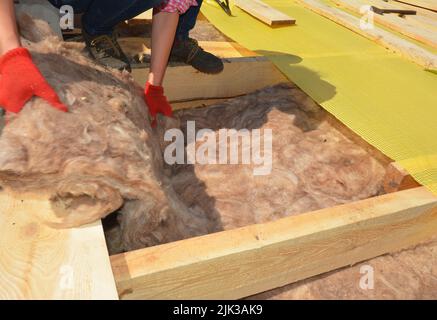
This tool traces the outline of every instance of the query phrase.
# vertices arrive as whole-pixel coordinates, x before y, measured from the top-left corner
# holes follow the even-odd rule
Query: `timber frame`
[[[236,299],[246,297],[365,260],[414,245],[429,238],[437,232],[437,198],[422,187],[420,187],[295,216],[263,224],[258,224],[232,230],[125,253],[110,257],[120,299]]]
[[[0,299],[236,299],[245,297],[385,254],[403,249],[426,240],[437,233],[437,197],[419,185],[396,164],[391,164],[387,174],[387,180],[384,184],[387,194],[380,196],[277,220],[269,223],[253,225],[112,256],[108,255],[102,226],[100,222],[74,229],[58,230],[45,226],[40,217],[52,213],[48,199],[40,195],[15,195],[0,189]],[[202,90],[195,88],[194,94],[185,88],[177,90],[176,84],[184,83],[183,76],[191,78],[190,83],[201,83],[193,78],[205,77],[184,66],[171,67],[167,81],[175,86],[173,101],[182,101],[194,96],[197,100],[177,104],[177,109],[204,106],[220,99],[245,94],[257,89],[248,83],[261,76],[270,82],[254,85],[263,86],[285,81],[285,77],[268,60],[258,57],[246,57],[252,54],[229,43],[215,44],[223,58],[228,58],[223,75],[217,78],[209,75],[202,79]],[[228,83],[240,70],[244,70],[246,80]],[[172,68],[184,68],[184,72]]]

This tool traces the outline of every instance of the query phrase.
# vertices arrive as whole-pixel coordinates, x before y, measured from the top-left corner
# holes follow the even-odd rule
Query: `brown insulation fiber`
[[[368,198],[380,193],[385,171],[385,165],[371,155],[371,151],[358,145],[335,127],[334,121],[298,88],[287,83],[269,88],[207,108],[182,111],[177,114],[185,132],[188,121],[195,121],[197,131],[207,128],[217,132],[223,128],[239,130],[244,129],[252,130],[261,128],[261,137],[267,128],[272,130],[272,169],[269,175],[254,175],[254,169],[262,166],[254,164],[222,165],[201,165],[174,167],[172,181],[177,192],[190,207],[200,208],[207,212],[213,212],[220,217],[221,228],[230,229],[256,223],[271,221],[279,218]],[[240,138],[238,150],[242,150],[242,142]],[[252,146],[259,144],[252,139]]]
[[[160,120],[160,130],[151,130],[141,90],[127,73],[112,72],[97,66],[81,53],[82,45],[64,43],[49,34],[43,23],[22,17],[21,30],[36,63],[70,109],[66,114],[58,112],[39,99],[32,100],[17,118],[12,119],[0,136],[0,187],[17,192],[36,192],[49,194],[56,217],[40,217],[56,227],[78,226],[108,216],[105,221],[108,246],[111,253],[126,251],[250,224],[270,221],[280,218],[371,197],[381,193],[387,159],[352,134],[320,108],[297,87],[287,84],[272,87],[210,107],[177,112],[176,119]],[[259,295],[253,298],[417,298],[436,297],[436,243],[377,258],[365,263],[374,267],[375,289],[364,292],[359,287],[359,266],[344,269]],[[209,129],[216,133],[221,129],[272,130],[272,167],[270,175],[256,176],[252,173],[258,165],[180,164],[171,166],[163,162],[163,150],[166,145],[163,141],[164,128],[180,128],[186,133],[188,121],[195,121],[196,130]],[[201,140],[195,146],[203,145]]]

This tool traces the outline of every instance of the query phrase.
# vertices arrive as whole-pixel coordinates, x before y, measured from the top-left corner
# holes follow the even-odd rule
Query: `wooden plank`
[[[433,0],[393,0],[400,3],[410,4],[408,5],[416,6],[420,8],[426,9],[437,12],[437,1]]]
[[[411,6],[403,3],[396,2],[390,1],[392,2],[387,2],[383,0],[365,0],[369,3],[378,7],[389,9],[394,9],[413,10],[417,11],[417,15],[407,15],[402,18],[406,20],[414,23],[421,27],[431,31],[437,31],[437,13],[423,9]]]
[[[429,70],[437,70],[437,56],[421,47],[398,37],[390,33],[375,26],[373,29],[362,29],[360,26],[360,20],[354,16],[343,11],[324,4],[316,0],[296,0],[310,10],[339,24],[385,47],[386,48],[399,54],[405,58]]]
[[[210,106],[214,104],[218,104],[224,102],[228,100],[228,98],[219,98],[217,99],[207,99],[195,100],[180,102],[172,103],[172,107],[174,111],[177,110],[189,109],[198,108],[202,108]]]
[[[74,229],[52,229],[42,222],[47,217],[53,214],[48,200],[31,195],[12,195],[3,190],[0,194],[0,299],[118,299],[102,227],[100,222]]]
[[[419,187],[420,185],[408,172],[397,163],[393,162],[387,167],[386,174],[383,181],[383,187],[385,193],[390,193],[413,188]]]
[[[259,56],[254,52],[245,48],[239,44],[234,42],[214,41],[199,41],[199,45],[205,50],[212,53],[221,58],[229,58],[244,57]],[[125,38],[119,38],[118,40],[120,45],[125,53],[129,56],[133,57],[139,55],[150,55],[151,51],[151,42],[149,38],[133,37],[127,37]]]
[[[419,25],[424,28],[428,30],[430,30],[434,32],[437,32],[437,13],[432,13],[433,17],[428,16],[431,14],[425,15],[422,12],[414,17],[407,18],[405,19],[413,20]]]
[[[216,75],[210,75],[202,73],[189,66],[184,65],[169,67],[167,70],[164,85],[169,102],[176,102],[192,100],[235,97],[255,91],[265,87],[287,81],[289,80],[265,57],[242,57],[240,58],[234,58],[224,59],[224,71]],[[144,87],[149,73],[147,68],[133,69],[132,74],[137,83]]]
[[[180,102],[203,100],[213,100],[229,98],[249,93],[267,86],[283,82],[289,81],[269,60],[242,46],[233,42],[200,41],[199,43],[205,50],[214,54],[223,59],[225,67],[222,73],[215,75],[210,75],[201,73],[190,66],[182,64],[170,65],[167,70],[164,85],[168,99],[173,103],[179,102],[180,107],[186,108],[192,105],[191,103],[180,104]],[[133,56],[150,55],[150,39],[138,38],[119,38],[120,45],[128,56]],[[149,70],[146,63],[144,68],[134,68],[132,74],[137,83],[144,87],[147,79]],[[193,81],[198,85],[192,86]],[[246,81],[246,79],[251,79],[251,81]],[[246,76],[241,77],[242,73]],[[174,106],[175,110],[179,107]]]
[[[423,43],[431,46],[437,49],[437,33],[426,29],[414,22],[414,20],[407,20],[406,18],[402,18],[397,15],[393,14],[383,14],[385,15],[374,14],[373,17],[374,21],[404,35]],[[333,0],[334,3],[341,7],[345,8],[354,12],[358,14],[361,14],[360,10],[363,6],[368,5],[373,5],[377,6],[377,2],[373,1],[349,0]]]
[[[153,18],[153,9],[149,9],[151,10],[148,10],[142,13],[134,18],[132,19],[147,20],[152,20]]]
[[[110,257],[119,293],[121,299],[237,299],[285,285],[290,283],[414,245],[435,235],[437,231],[437,197],[428,192],[424,187],[420,187],[331,208],[324,209],[264,224],[260,224],[126,253]]]
[[[235,5],[254,17],[267,24],[271,26],[288,25],[295,24],[296,20],[283,13],[260,0],[236,0]]]
[[[436,22],[436,12],[421,8],[406,3],[396,2],[395,0],[391,0],[386,4],[389,5],[402,7],[408,10],[415,10],[417,11],[419,16],[422,17],[426,17],[428,20],[428,22],[432,21]],[[385,0],[379,0],[379,2],[385,1],[383,2],[386,3]]]

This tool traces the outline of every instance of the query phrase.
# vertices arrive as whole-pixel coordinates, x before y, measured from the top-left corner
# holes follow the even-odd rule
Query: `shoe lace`
[[[114,35],[110,36],[106,35],[101,35],[94,38],[91,42],[91,46],[95,47],[98,54],[99,53],[100,53],[102,57],[119,56],[121,56],[121,51],[116,41],[116,39]]]
[[[201,51],[203,50],[199,45],[197,40],[190,38],[188,39],[188,43],[187,45],[191,51],[190,52],[187,57],[186,61],[187,63],[191,62],[194,57]]]

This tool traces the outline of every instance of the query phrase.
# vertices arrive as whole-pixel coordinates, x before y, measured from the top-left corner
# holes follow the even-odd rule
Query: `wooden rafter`
[[[288,25],[295,24],[296,20],[290,17],[282,12],[259,0],[236,0],[235,5],[256,18],[261,21],[271,26]]]
[[[437,2],[434,0],[393,0],[400,3],[402,3],[407,4],[413,6],[417,6],[415,7],[426,9],[432,11],[437,12]]]
[[[121,299],[235,299],[248,296],[342,267],[414,245],[437,233],[437,198],[423,187],[320,210],[264,224],[260,224],[126,253],[110,257],[119,293]]]
[[[0,299],[118,299],[110,264],[103,229],[100,221],[80,228],[68,229],[55,229],[48,226],[43,222],[54,213],[47,198],[38,196],[21,194],[15,195],[3,190],[0,194]]]
[[[373,18],[376,22],[404,35],[428,45],[437,48],[437,33],[433,30],[429,30],[416,22],[418,17],[408,17],[402,18],[394,14],[383,14],[385,15],[374,14]],[[360,14],[361,7],[365,5],[373,5],[378,6],[380,1],[364,0],[333,0],[333,2],[339,6],[350,10],[358,14]],[[387,9],[394,8],[392,6]]]
[[[418,64],[427,69],[433,70],[437,70],[437,55],[413,43],[403,39],[391,33],[381,29],[375,26],[371,29],[362,29],[360,26],[360,20],[354,16],[336,8],[327,5],[317,0],[296,0],[305,7],[359,34],[399,54],[409,60]]]
[[[170,102],[177,102],[206,99],[219,99],[235,97],[252,92],[271,85],[289,81],[276,67],[273,63],[263,56],[259,56],[255,53],[235,43],[225,42],[200,42],[199,44],[206,50],[215,54],[223,59],[224,65],[224,71],[219,74],[213,75],[205,74],[198,71],[189,65],[181,64],[172,65],[167,69],[164,84],[166,90],[166,94]],[[124,51],[131,56],[150,53],[150,41],[139,38],[126,38],[120,39],[120,43]],[[147,81],[149,70],[146,64],[143,68],[134,68],[132,72],[133,77],[139,85],[144,86]],[[196,82],[196,86],[191,85]]]

